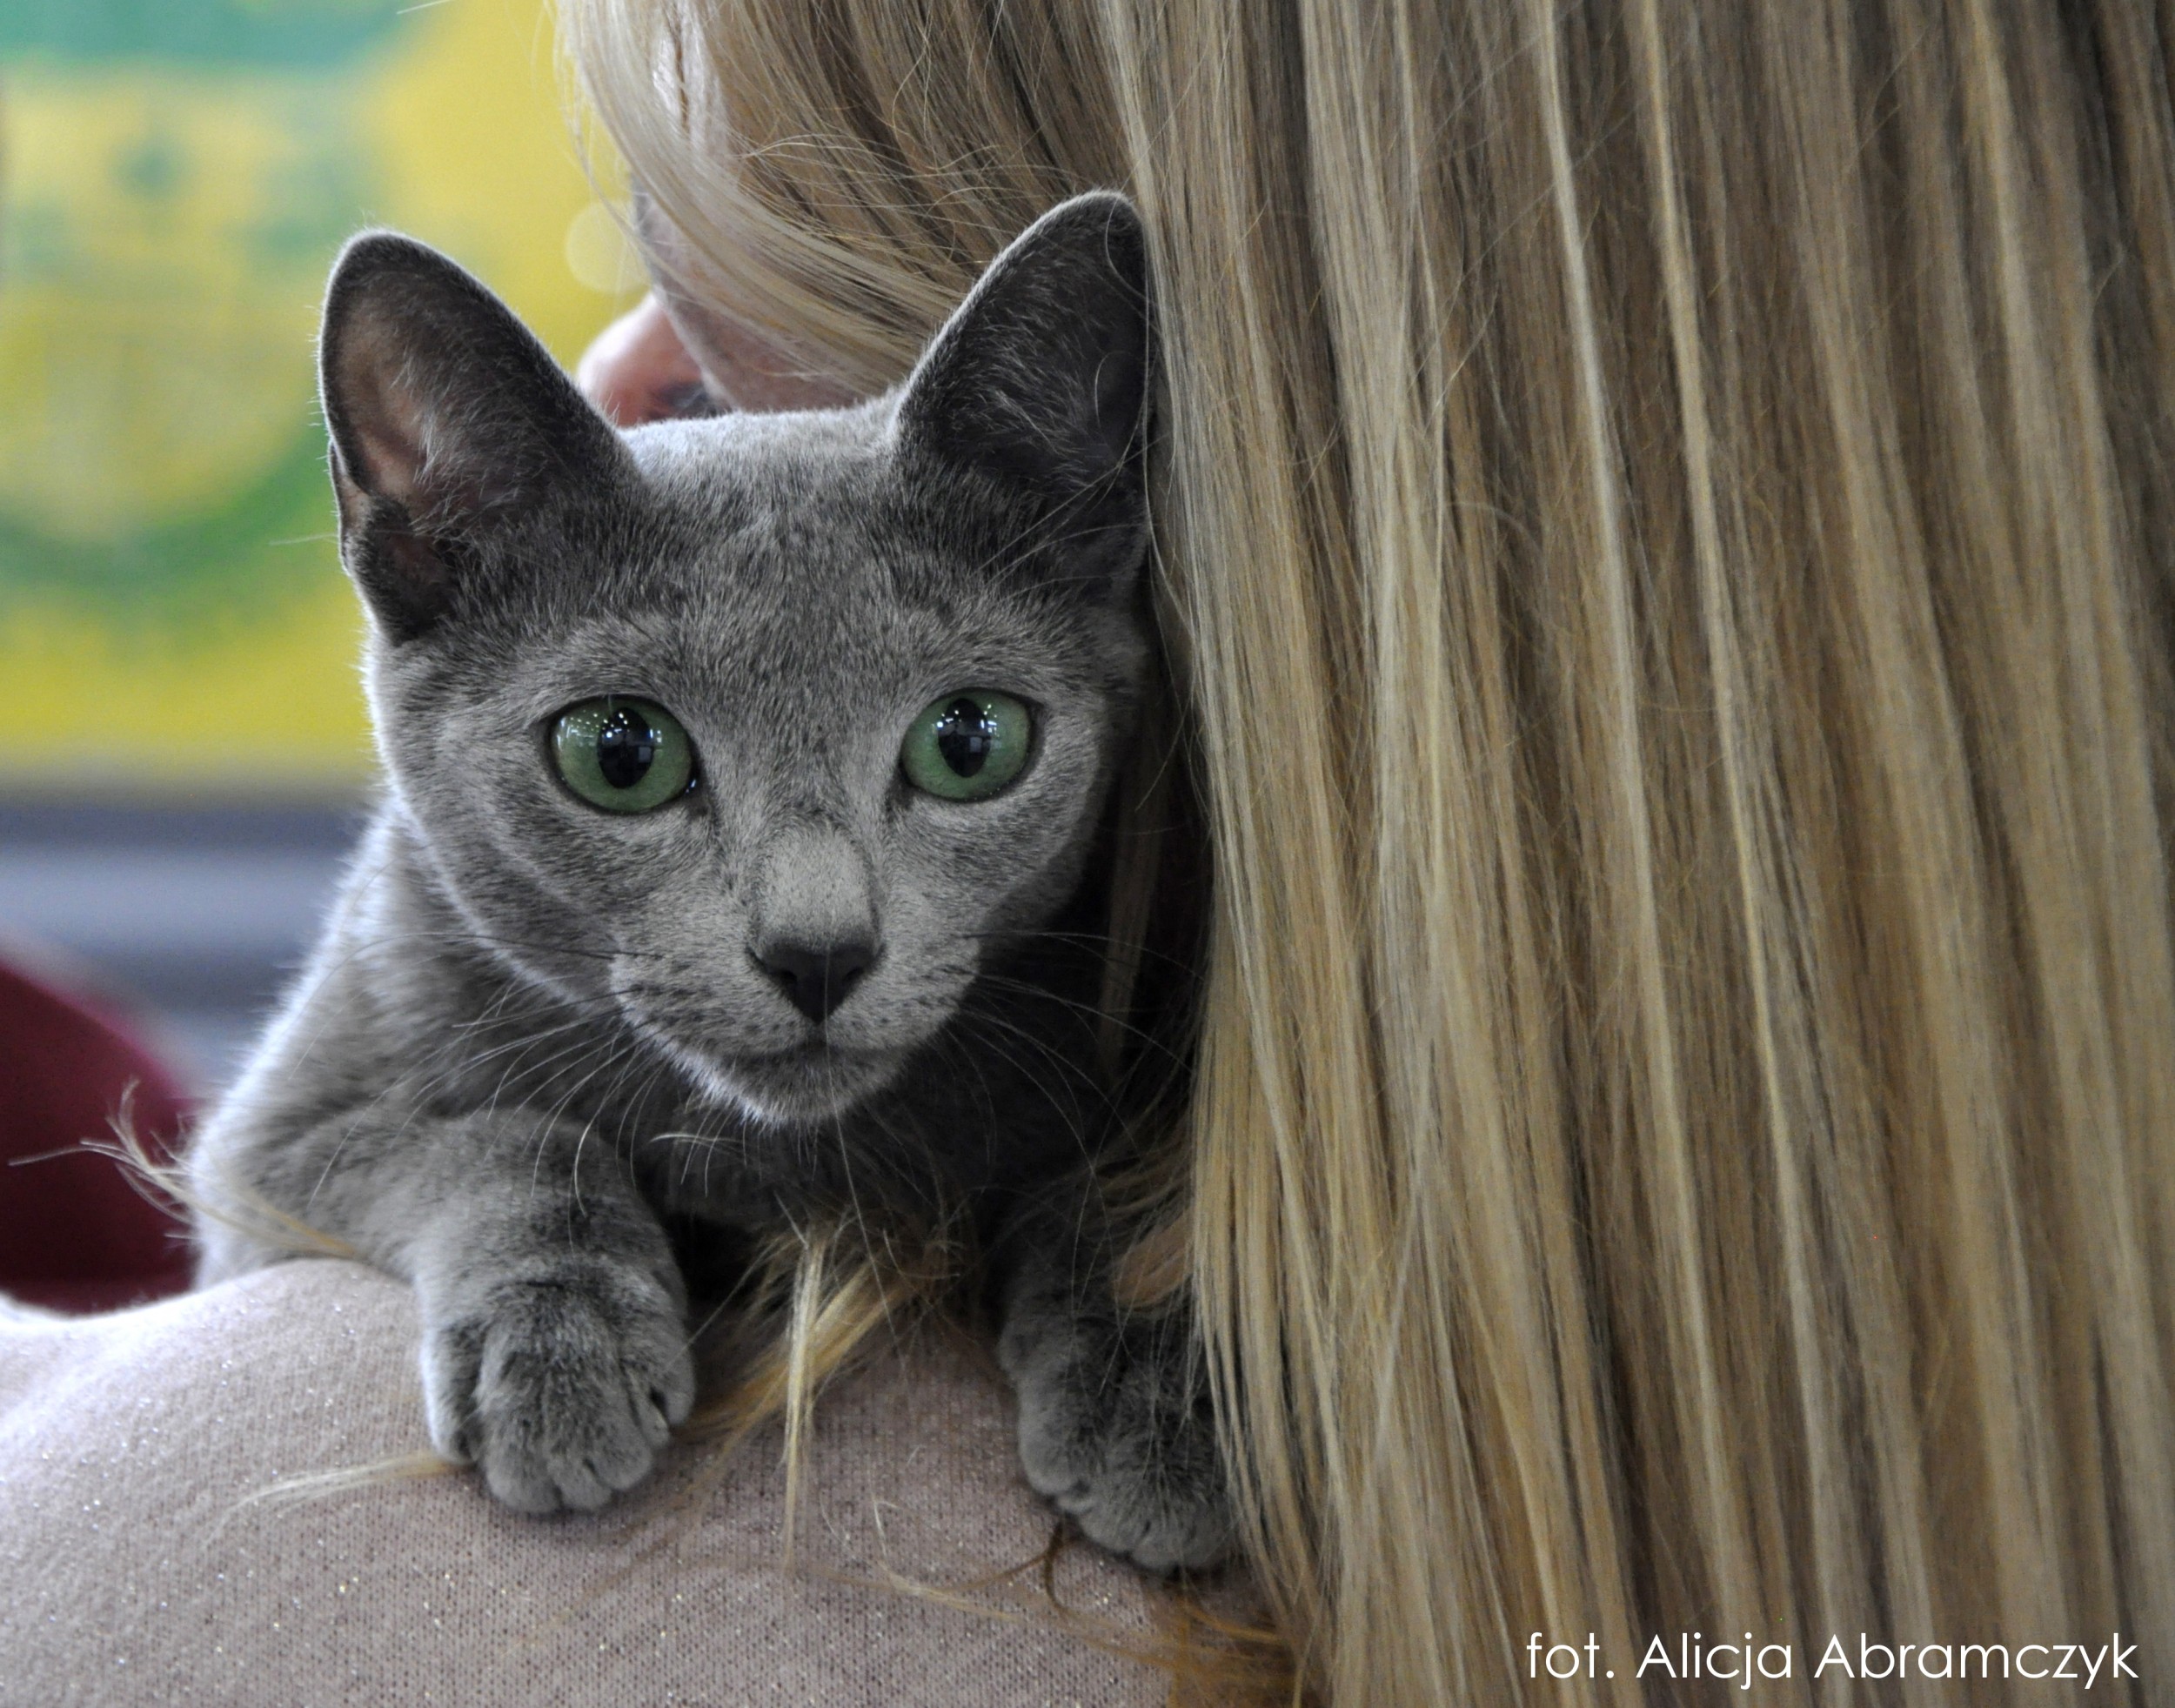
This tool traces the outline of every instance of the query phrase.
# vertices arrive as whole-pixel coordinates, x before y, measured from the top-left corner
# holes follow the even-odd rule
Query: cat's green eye
[[[648,700],[615,696],[585,700],[560,713],[551,728],[551,747],[554,764],[566,784],[580,799],[607,812],[644,814],[670,803],[687,792],[695,775],[693,746],[684,728],[671,713]]]
[[[901,766],[907,778],[915,787],[947,800],[976,801],[998,794],[1019,775],[1029,756],[1033,722],[1027,707],[1019,700],[996,691],[967,688],[942,695],[924,708],[907,730],[901,748]]]

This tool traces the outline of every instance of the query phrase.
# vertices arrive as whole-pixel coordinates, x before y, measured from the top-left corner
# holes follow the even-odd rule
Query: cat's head
[[[894,392],[845,411],[720,417],[615,432],[496,297],[434,251],[389,233],[358,238],[339,259],[328,295],[320,359],[344,559],[371,613],[366,679],[385,772],[444,889],[475,935],[514,971],[588,1006],[612,1004],[719,1100],[787,1122],[833,1117],[882,1085],[951,1018],[994,947],[1045,923],[1078,885],[1149,653],[1139,586],[1148,539],[1142,469],[1150,354],[1144,246],[1136,213],[1121,196],[1094,193],[1054,209],[1000,256]]]

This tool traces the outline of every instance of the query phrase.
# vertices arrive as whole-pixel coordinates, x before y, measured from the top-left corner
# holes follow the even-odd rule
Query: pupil
[[[962,696],[947,706],[937,726],[935,739],[940,755],[952,772],[963,778],[973,778],[983,768],[995,746],[998,732],[994,720],[986,716],[981,707],[973,699]]]
[[[658,750],[658,737],[642,713],[624,707],[609,713],[599,730],[596,752],[599,770],[606,781],[616,790],[630,789],[640,781],[651,767]]]

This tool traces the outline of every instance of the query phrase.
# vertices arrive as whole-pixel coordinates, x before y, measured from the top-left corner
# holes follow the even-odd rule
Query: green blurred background
[[[506,296],[566,362],[632,297],[636,274],[577,157],[541,0],[0,0],[0,794],[316,794],[352,789],[367,762],[355,675],[356,613],[332,554],[323,438],[312,397],[311,341],[325,272],[344,237],[365,224],[392,224],[447,249]]]
[[[336,561],[311,345],[325,274],[344,237],[371,223],[401,227],[450,251],[505,296],[566,363],[639,291],[637,270],[582,167],[567,122],[545,0],[0,0],[0,956],[125,1013],[201,1091],[225,1082],[313,936],[366,799],[370,755],[356,673],[358,613]]]

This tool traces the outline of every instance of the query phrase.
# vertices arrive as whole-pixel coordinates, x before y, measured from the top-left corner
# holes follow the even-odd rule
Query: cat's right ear
[[[492,532],[555,490],[621,479],[632,467],[623,445],[539,343],[488,289],[443,254],[399,234],[371,231],[351,241],[336,263],[327,292],[319,353],[321,398],[331,442],[331,468],[338,506],[343,559],[385,633],[399,641],[426,633],[458,604],[485,557]]]

